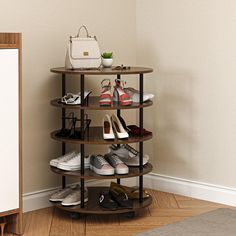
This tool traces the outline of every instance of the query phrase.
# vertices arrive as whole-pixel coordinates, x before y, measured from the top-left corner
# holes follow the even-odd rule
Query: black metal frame
[[[85,76],[86,75],[82,74],[80,76],[80,80],[81,102],[81,106],[85,106],[84,96],[85,80],[84,82]],[[139,168],[141,172],[143,169],[143,142],[139,142]],[[81,175],[84,175],[84,159],[85,155],[84,144],[80,144],[81,160]],[[143,74],[139,74],[139,80],[140,100],[140,104],[143,104]],[[139,201],[143,203],[143,176],[139,176]],[[84,193],[85,181],[82,177],[80,181],[81,187],[81,208],[84,208]],[[139,125],[141,132],[140,136],[143,136],[143,108],[139,108]],[[62,95],[63,97],[66,93],[66,74],[62,74]],[[81,130],[84,130],[84,109],[80,109]],[[66,177],[62,175],[62,188],[66,188]],[[62,144],[62,155],[65,155],[66,151],[66,145],[64,141]],[[62,107],[62,117],[66,117],[66,109]],[[65,119],[62,119],[62,128],[65,128]],[[122,110],[118,109],[117,112],[117,116],[120,116]],[[81,139],[84,140],[84,132],[81,132]],[[121,74],[117,74],[117,79],[121,78]],[[120,179],[117,179],[117,183],[120,184]]]

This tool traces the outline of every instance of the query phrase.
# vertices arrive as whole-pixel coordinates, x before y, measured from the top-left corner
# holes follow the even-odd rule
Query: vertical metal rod
[[[119,109],[118,108],[117,113],[118,118],[119,118],[121,114],[121,110]],[[119,73],[117,76],[117,79],[121,79],[121,75]],[[119,178],[117,180],[117,184],[121,184],[119,183],[121,182]],[[118,147],[120,147],[120,144],[117,144]]]
[[[64,96],[66,92],[66,75],[64,74],[62,74],[62,86],[61,95]],[[66,110],[65,108],[62,108],[62,124],[62,128],[65,128],[65,119],[63,119],[64,116],[65,118]],[[62,155],[65,155],[66,151],[66,146],[65,142],[62,142]],[[64,189],[66,186],[66,177],[64,176],[62,176],[62,188]]]
[[[81,101],[81,106],[84,106],[84,74],[81,74],[80,79],[80,83]],[[80,109],[80,114],[81,122],[80,126],[81,128],[81,140],[84,140],[84,109]],[[81,175],[84,175],[84,158],[85,154],[84,149],[84,144],[82,144],[80,145],[81,159]],[[84,180],[85,179],[81,178],[81,208],[84,208],[84,190],[85,186],[84,184]]]
[[[143,169],[143,142],[139,142],[139,168],[141,172]],[[139,82],[140,98],[140,104],[143,104],[143,74],[140,74],[139,78]],[[141,138],[143,135],[143,108],[140,108],[139,111],[139,120],[140,134]],[[142,202],[143,200],[143,176],[140,176],[139,179],[139,201]]]
[[[117,111],[117,116],[119,117],[121,114],[121,110],[119,108]],[[121,79],[121,75],[119,74],[117,75],[117,79],[121,80],[119,79]]]

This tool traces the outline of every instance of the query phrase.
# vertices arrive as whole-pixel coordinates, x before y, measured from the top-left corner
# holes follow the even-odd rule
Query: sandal
[[[133,101],[132,100],[129,95],[125,92],[123,88],[124,86],[124,81],[119,79],[116,79],[115,81],[116,85],[114,86],[113,99],[115,102],[119,102],[121,106],[124,106],[131,105]],[[121,82],[123,83],[123,87],[121,86]]]
[[[61,102],[69,105],[80,105],[81,103],[81,97],[80,93],[81,95],[80,91],[78,94],[68,93],[64,96],[61,98]],[[88,98],[91,93],[91,91],[84,91],[84,100],[87,101],[88,101]]]
[[[101,83],[102,87],[102,92],[101,92],[99,104],[102,106],[110,106],[112,102],[111,89],[111,84],[110,79],[103,79]],[[104,83],[107,82],[107,84]]]

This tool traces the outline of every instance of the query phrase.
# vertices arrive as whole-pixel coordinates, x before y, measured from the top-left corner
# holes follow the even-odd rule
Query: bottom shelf
[[[99,195],[101,191],[105,191],[109,189],[109,187],[88,187],[88,193],[89,201],[86,203],[84,208],[81,208],[80,205],[69,207],[62,206],[62,205],[58,203],[54,205],[60,209],[71,212],[74,212],[88,214],[118,214],[137,211],[139,209],[147,207],[152,204],[152,199],[151,195],[149,198],[143,200],[141,204],[138,199],[134,201],[134,205],[132,209],[119,209],[114,211],[101,208],[98,203]]]

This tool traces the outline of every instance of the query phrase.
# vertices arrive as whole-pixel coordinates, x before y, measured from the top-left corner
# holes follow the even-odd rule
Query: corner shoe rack
[[[65,188],[66,184],[66,176],[71,176],[78,177],[81,182],[81,204],[77,206],[65,207],[60,204],[54,204],[59,208],[71,212],[91,214],[103,214],[134,213],[139,209],[149,206],[152,202],[152,197],[145,199],[142,198],[143,186],[143,175],[144,175],[152,171],[152,165],[149,163],[143,166],[143,142],[152,138],[152,135],[140,135],[132,136],[127,139],[104,140],[103,138],[102,127],[90,127],[88,132],[86,135],[81,131],[81,139],[61,138],[56,136],[56,134],[59,130],[54,131],[50,134],[52,139],[62,142],[62,155],[66,154],[66,143],[80,144],[81,160],[81,171],[63,171],[51,166],[53,172],[62,176],[62,187]],[[85,75],[113,75],[120,79],[122,75],[135,74],[139,76],[140,103],[134,103],[129,106],[120,106],[119,103],[115,102],[110,106],[99,106],[99,97],[89,97],[88,103],[85,104],[84,98],[81,101],[81,105],[67,105],[60,103],[60,99],[55,99],[51,101],[51,105],[58,107],[62,109],[62,117],[66,117],[66,109],[76,109],[80,110],[80,119],[81,130],[84,130],[84,116],[85,110],[116,110],[118,115],[120,115],[122,109],[139,109],[139,126],[142,131],[143,125],[143,108],[153,105],[152,101],[143,102],[143,74],[152,72],[152,68],[132,67],[128,70],[101,69],[97,70],[68,70],[63,67],[59,68],[55,68],[51,69],[51,72],[61,74],[62,82],[62,96],[66,95],[66,75],[70,74],[80,76],[80,80],[81,98],[84,97],[85,81]],[[129,173],[124,175],[117,175],[105,176],[99,175],[90,170],[84,169],[84,161],[85,153],[84,148],[85,144],[107,145],[114,144],[124,144],[127,143],[139,143],[139,152],[140,156],[139,161],[139,167],[129,167]],[[108,190],[108,187],[88,187],[88,194],[89,200],[85,204],[84,199],[84,189],[85,185],[84,183],[86,179],[117,179],[117,183],[120,183],[120,178],[128,178],[131,177],[139,177],[139,199],[134,201],[133,208],[131,209],[119,209],[115,211],[105,210],[98,205],[99,193],[104,190]],[[62,128],[65,128],[65,119],[62,119]]]

